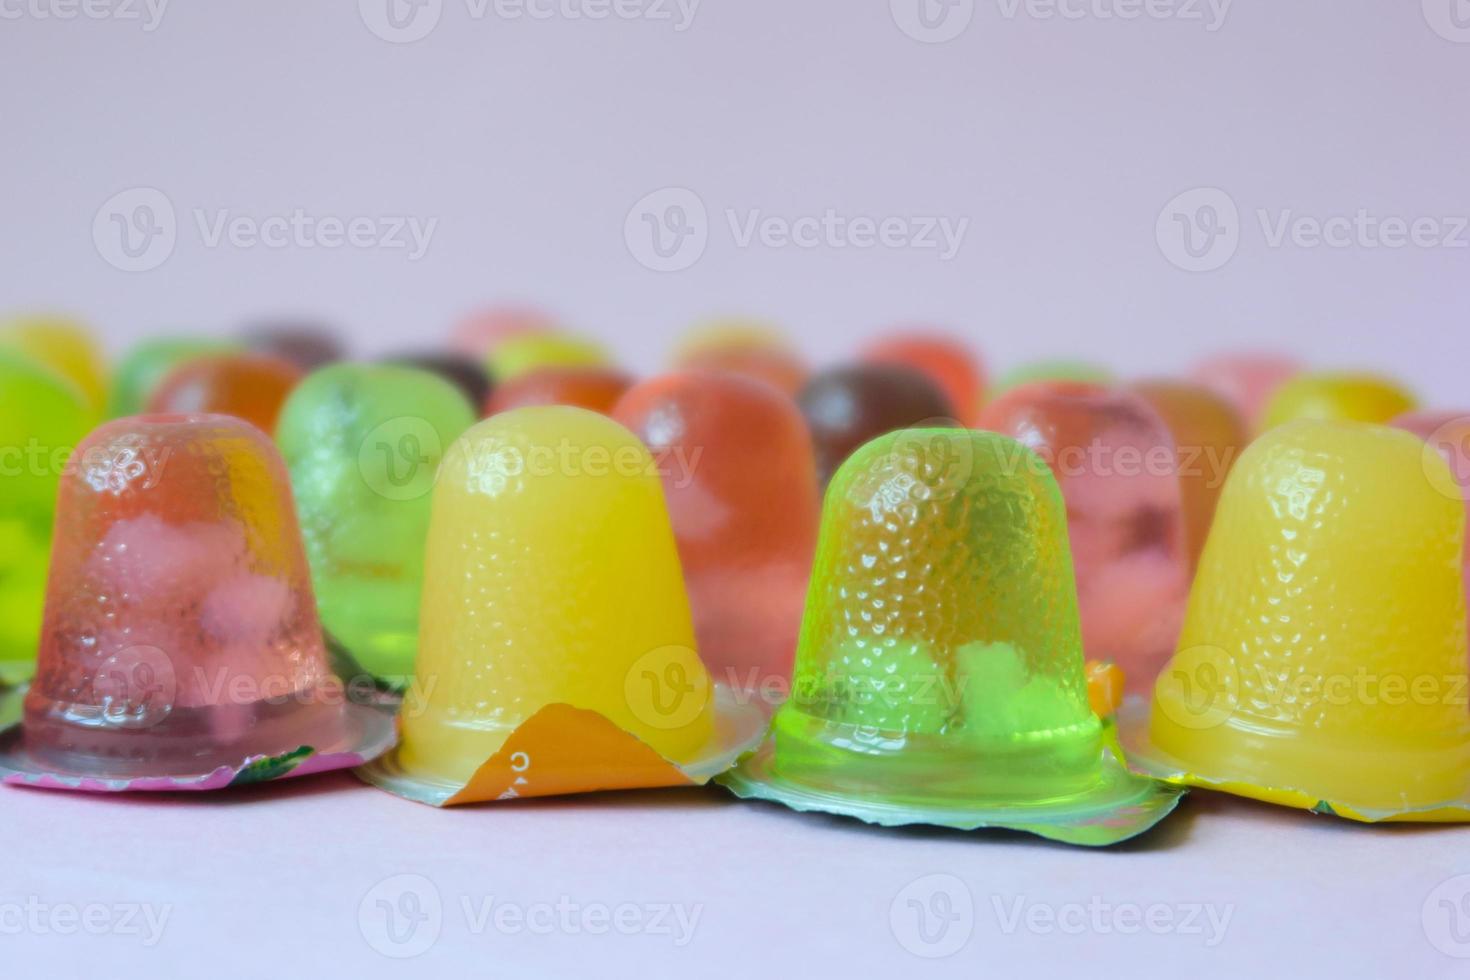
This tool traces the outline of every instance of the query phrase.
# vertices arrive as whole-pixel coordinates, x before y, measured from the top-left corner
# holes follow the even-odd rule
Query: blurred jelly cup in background
[[[1148,402],[1169,427],[1175,445],[1186,531],[1186,550],[1192,572],[1202,552],[1225,480],[1236,459],[1249,439],[1245,425],[1234,407],[1225,399],[1200,385],[1162,379],[1150,379],[1133,383],[1127,388]]]
[[[167,779],[208,780],[244,767],[258,757],[278,757],[276,765],[290,770],[311,750],[327,756],[387,747],[393,734],[387,716],[348,704],[329,669],[284,465],[266,435],[242,421],[220,416],[141,416],[106,423],[84,441],[62,479],[37,674],[26,696],[19,742],[8,732],[0,757],[7,780],[86,789],[181,788]]]
[[[130,348],[118,363],[107,416],[114,418],[137,414],[143,411],[159,385],[178,366],[196,358],[235,353],[241,349],[237,343],[203,338],[171,337],[143,341]]]
[[[434,480],[443,453],[475,420],[475,414],[459,389],[434,374],[396,365],[340,364],[318,370],[293,391],[282,412],[276,437],[288,467],[323,626],[364,669],[403,684],[411,674],[418,637],[420,594]]]
[[[1299,374],[1281,386],[1267,405],[1262,422],[1264,429],[1301,419],[1352,421],[1383,424],[1416,408],[1416,400],[1413,394],[1392,379],[1365,372]]]
[[[1042,360],[1017,366],[1004,373],[990,394],[992,400],[1018,387],[1039,382],[1071,382],[1101,385],[1110,385],[1114,380],[1112,371],[1105,367],[1087,362],[1068,360]]]
[[[872,441],[845,462],[827,491],[789,700],[777,711],[770,740],[720,781],[740,796],[777,801],[796,809],[834,812],[881,824],[930,823],[961,828],[1006,826],[1077,844],[1111,844],[1150,828],[1172,809],[1178,795],[1128,773],[1106,744],[1102,723],[1089,707],[1063,499],[1045,463],[1020,444],[998,435],[954,428],[899,431]]]
[[[348,355],[347,348],[335,330],[326,325],[306,320],[285,319],[261,322],[247,326],[241,333],[241,341],[250,351],[267,356],[282,358],[294,364],[304,373],[345,359]]]
[[[0,685],[22,681],[32,674],[38,649],[57,491],[63,471],[74,462],[74,451],[98,420],[96,411],[74,384],[23,354],[0,346]]]
[[[927,375],[911,368],[885,364],[862,364],[827,369],[815,374],[799,393],[798,401],[812,434],[820,483],[824,488],[842,463],[861,446],[878,437],[902,428],[958,425],[955,409],[938,385]]]
[[[1261,430],[1266,407],[1281,386],[1302,372],[1303,366],[1298,360],[1285,354],[1265,352],[1228,352],[1207,357],[1196,364],[1190,376],[1192,380],[1212,390],[1235,406],[1251,433]]]
[[[491,415],[516,408],[557,405],[579,407],[605,414],[609,414],[617,401],[633,383],[632,377],[619,369],[608,367],[544,367],[525,372],[499,385],[484,404],[484,415]]]
[[[807,365],[778,329],[758,321],[724,320],[697,326],[682,339],[675,353],[673,366],[682,370],[719,370],[761,380],[792,396],[798,392],[809,376]]]
[[[477,310],[465,316],[454,326],[448,343],[453,350],[483,362],[500,343],[513,336],[541,333],[557,333],[561,329],[557,319],[546,312],[529,307],[495,306]]]
[[[582,409],[556,406],[518,409],[481,421],[453,443],[441,463],[429,527],[415,684],[404,706],[400,749],[363,776],[386,789],[429,803],[453,802],[510,740],[545,712],[575,708],[565,719],[592,712],[617,739],[636,740],[663,759],[670,778],[648,783],[597,767],[598,745],[562,746],[573,753],[562,772],[547,772],[541,746],[522,752],[516,794],[534,794],[539,780],[563,790],[690,782],[678,773],[716,758],[723,769],[743,747],[717,708],[716,688],[698,653],[676,546],[654,459],[634,434],[604,416]]]
[[[249,422],[267,434],[274,432],[279,412],[287,397],[304,376],[302,369],[280,357],[255,354],[224,354],[190,359],[180,364],[167,374],[148,400],[147,411],[154,414],[224,414]]]
[[[494,346],[489,353],[487,363],[494,382],[499,386],[533,370],[552,367],[610,367],[612,362],[605,349],[595,341],[568,333],[516,333]]]
[[[1182,496],[1174,441],[1165,423],[1143,398],[1125,391],[1082,382],[1037,382],[1016,388],[989,404],[982,414],[979,427],[1007,435],[1039,454],[1054,471],[1064,497],[1081,614],[1083,646],[1089,659],[1113,661],[1122,668],[1130,691],[1146,691],[1175,646],[1189,583]]]
[[[435,374],[457,387],[476,412],[477,417],[482,413],[491,393],[493,386],[488,370],[481,360],[456,352],[419,351],[392,354],[379,359],[382,363],[395,364],[420,369]]]
[[[17,317],[0,325],[0,348],[16,351],[40,363],[76,386],[90,410],[99,417],[107,405],[109,384],[108,369],[104,352],[90,332],[81,324],[67,318],[46,315]]]
[[[786,695],[818,524],[819,498],[811,439],[795,402],[774,387],[749,378],[721,372],[683,371],[644,381],[622,397],[612,416],[640,436],[652,452],[660,473],[693,614],[699,652],[712,673],[735,689]]]
[[[1470,713],[1467,709],[1466,615],[1461,564],[1465,518],[1464,501],[1439,490],[1452,479],[1438,452],[1410,433],[1370,424],[1307,420],[1272,429],[1247,448],[1228,481],[1195,583],[1178,651],[1159,676],[1147,721],[1127,711],[1120,724],[1131,762],[1164,777],[1276,803],[1366,820],[1470,820]]]
[[[969,425],[974,422],[986,396],[986,375],[983,363],[971,348],[959,340],[927,328],[918,328],[886,334],[863,347],[860,358],[864,363],[887,364],[912,369],[925,375],[938,386],[948,401],[956,418],[961,424]]]

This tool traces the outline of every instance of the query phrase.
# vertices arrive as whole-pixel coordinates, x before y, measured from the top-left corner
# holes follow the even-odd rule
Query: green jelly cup
[[[463,394],[449,382],[425,370],[394,365],[342,363],[313,372],[290,394],[278,423],[276,437],[288,467],[323,627],[338,646],[365,670],[395,686],[412,675],[417,648],[419,609],[432,491],[443,452],[474,422],[476,414]]]
[[[22,683],[34,673],[45,599],[56,498],[61,476],[66,467],[79,464],[72,454],[98,420],[80,388],[31,358],[16,352],[0,351],[0,686]]]
[[[1177,805],[1181,790],[1129,772],[1104,725],[1089,708],[1064,504],[1056,482],[1041,457],[1011,439],[992,433],[950,429],[916,429],[893,433],[866,444],[840,468],[828,489],[789,698],[777,712],[766,741],[719,781],[739,797],[779,802],[795,810],[833,812],[881,825],[928,824],[967,830],[988,827],[1018,830],[1072,844],[1100,846],[1124,841],[1153,827]]]

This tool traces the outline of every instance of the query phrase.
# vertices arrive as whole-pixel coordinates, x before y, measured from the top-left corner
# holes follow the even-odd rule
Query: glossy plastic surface
[[[1395,418],[1393,426],[1413,433],[1422,438],[1441,455],[1447,464],[1451,483],[1436,486],[1441,492],[1452,495],[1458,492],[1470,509],[1470,412],[1456,411],[1432,411],[1411,413]],[[1470,607],[1470,534],[1467,534],[1464,569],[1467,607]],[[1428,474],[1432,475],[1439,472],[1431,467]]]
[[[113,778],[201,773],[257,755],[276,755],[308,745],[324,749],[341,743],[345,717],[323,688],[330,674],[284,465],[266,435],[239,420],[217,416],[144,416],[107,423],[87,438],[62,480],[37,676],[25,698],[24,747],[32,759],[61,771]]]
[[[1125,774],[1107,752],[1102,725],[1089,706],[1062,496],[1044,462],[1020,445],[999,435],[952,428],[898,432],[868,443],[841,468],[827,493],[790,700],[777,711],[770,747],[723,781],[741,795],[776,799],[800,809],[828,809],[880,823],[929,822],[953,826],[1011,825],[1080,843],[1106,843],[1142,831],[1172,807],[1172,796]],[[1076,823],[1092,824],[1114,808],[1130,812],[1109,831],[1082,832]]]

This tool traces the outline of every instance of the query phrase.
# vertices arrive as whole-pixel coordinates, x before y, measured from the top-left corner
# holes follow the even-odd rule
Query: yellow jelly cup
[[[1447,466],[1432,447],[1408,433],[1364,423],[1301,421],[1272,430],[1245,451],[1227,483],[1193,590],[1179,648],[1155,684],[1151,709],[1134,699],[1118,717],[1123,746],[1135,768],[1160,778],[1364,821],[1470,821],[1470,722],[1465,615],[1460,560],[1466,513],[1462,502],[1439,492]]]
[[[713,682],[696,650],[690,610],[657,467],[647,448],[628,430],[598,413],[571,407],[533,407],[502,412],[465,432],[446,452],[439,471],[428,535],[416,675],[405,697],[399,749],[361,774],[383,788],[432,805],[613,788],[700,783],[730,765],[759,738],[766,721],[765,709],[755,698],[742,700]]]

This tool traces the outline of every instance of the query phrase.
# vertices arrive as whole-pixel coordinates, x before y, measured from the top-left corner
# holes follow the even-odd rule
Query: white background
[[[0,308],[62,307],[86,315],[115,345],[155,331],[228,331],[243,318],[277,311],[318,313],[342,325],[365,351],[441,335],[462,311],[483,301],[532,301],[613,344],[628,363],[651,368],[688,324],[710,315],[751,314],[781,322],[814,357],[837,357],[858,338],[901,320],[946,323],[978,344],[1000,369],[1031,356],[1063,353],[1098,360],[1130,374],[1177,369],[1204,351],[1244,345],[1285,346],[1323,364],[1374,366],[1401,374],[1441,405],[1463,404],[1470,248],[1270,248],[1255,212],[1414,218],[1470,215],[1470,133],[1461,111],[1470,92],[1470,46],[1435,33],[1458,1],[1299,0],[1235,0],[1217,31],[1205,0],[1176,0],[1202,19],[1103,19],[1121,0],[1065,0],[1083,19],[1036,18],[1007,0],[956,0],[971,19],[951,42],[926,45],[903,33],[887,0],[703,0],[686,31],[673,20],[473,17],[467,0],[442,0],[436,28],[417,43],[391,44],[372,34],[354,2],[169,3],[154,31],[140,5],[137,20],[40,19],[25,10],[74,0],[3,0],[0,33],[0,112],[8,136],[0,167],[5,253]],[[796,218],[830,208],[845,216],[949,216],[970,221],[960,252],[946,263],[931,250],[738,247],[724,212]],[[299,208],[315,216],[439,219],[426,256],[409,262],[402,250],[206,247],[193,221],[195,208],[258,220]],[[646,194],[670,186],[694,189],[709,210],[708,247],[692,268],[658,274],[636,262],[622,235],[629,209]],[[100,205],[135,186],[162,189],[178,212],[178,243],[167,261],[149,272],[123,273],[100,258],[91,231]],[[1178,194],[1201,186],[1225,189],[1241,212],[1235,256],[1216,272],[1188,273],[1167,260],[1154,233],[1161,210]]]

